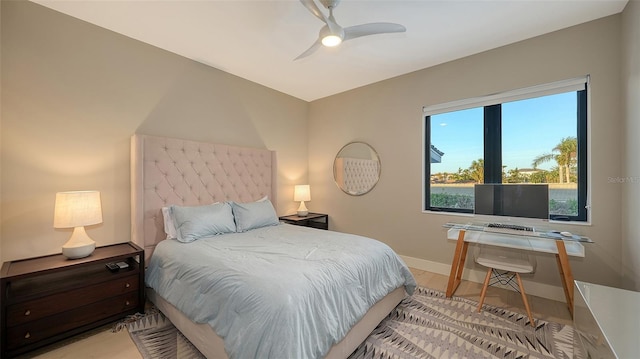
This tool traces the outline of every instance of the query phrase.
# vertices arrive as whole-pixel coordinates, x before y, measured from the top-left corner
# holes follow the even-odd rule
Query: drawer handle
[[[31,336],[29,332],[27,332],[24,337],[25,339],[29,339]]]
[[[31,314],[30,310],[27,309],[24,314],[25,316],[29,316]]]
[[[125,303],[125,306],[129,306],[130,304],[131,303],[127,300]]]
[[[129,288],[131,286],[130,283],[126,283],[125,286],[125,288]]]

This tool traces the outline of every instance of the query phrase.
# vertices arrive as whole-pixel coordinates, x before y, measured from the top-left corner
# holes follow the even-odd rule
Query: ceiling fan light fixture
[[[304,57],[308,56],[314,52],[322,45],[326,47],[335,47],[345,41],[365,36],[390,33],[405,32],[406,28],[400,24],[381,22],[363,24],[351,26],[344,28],[337,23],[332,12],[341,0],[299,0],[309,11],[313,15],[324,23],[324,26],[320,29],[318,37],[310,47],[300,55],[294,59],[294,61]],[[316,1],[318,1],[330,11],[328,16],[318,8]]]
[[[332,24],[333,28],[330,28],[327,23],[320,31],[319,36],[323,45],[327,47],[334,47],[339,45],[343,41],[344,37],[344,30],[340,27],[338,25]]]
[[[336,35],[335,35],[330,34],[324,37],[323,37],[321,41],[324,46],[329,47],[334,47],[338,45],[342,42],[342,38]]]

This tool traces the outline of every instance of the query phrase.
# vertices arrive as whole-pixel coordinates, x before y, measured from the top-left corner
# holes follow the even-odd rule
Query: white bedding
[[[225,350],[230,358],[319,358],[324,356],[366,312],[376,302],[395,289],[404,285],[410,295],[415,288],[415,281],[407,267],[386,244],[364,237],[285,224],[254,229],[243,233],[233,233],[200,239],[189,244],[167,239],[157,245],[146,273],[146,284],[197,323],[208,323],[225,342]]]

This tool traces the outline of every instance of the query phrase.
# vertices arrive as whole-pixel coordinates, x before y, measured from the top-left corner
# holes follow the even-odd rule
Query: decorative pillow
[[[236,225],[237,232],[244,232],[252,229],[279,224],[279,220],[272,204],[268,198],[264,198],[255,202],[241,203],[231,202]]]
[[[167,239],[176,239],[177,235],[175,227],[173,218],[171,215],[170,207],[162,207],[162,213],[164,221],[164,230],[167,236]]]
[[[235,232],[236,227],[231,206],[229,203],[216,203],[210,205],[190,207],[171,206],[170,211],[173,218],[177,236],[176,239],[181,242],[191,242],[201,238],[221,234]]]

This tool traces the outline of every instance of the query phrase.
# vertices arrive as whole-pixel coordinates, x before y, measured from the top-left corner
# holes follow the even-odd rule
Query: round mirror
[[[372,190],[377,183],[379,179],[381,168],[379,157],[375,150],[370,146],[363,142],[351,142],[344,146],[338,153],[334,161],[333,172],[334,170],[334,179],[338,187],[347,194],[357,196],[365,194]]]

